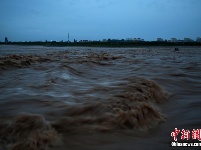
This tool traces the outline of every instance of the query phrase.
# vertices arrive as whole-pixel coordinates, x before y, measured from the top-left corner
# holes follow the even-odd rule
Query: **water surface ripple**
[[[179,47],[179,51],[174,51],[174,47],[117,48],[60,47],[24,46],[17,46],[1,45],[0,51],[0,149],[26,150],[31,149],[58,149],[62,150],[71,149],[114,149],[112,150],[121,149],[171,149],[170,144],[173,140],[170,135],[174,128],[190,130],[201,128],[201,112],[200,108],[201,104],[201,47]],[[198,142],[196,139],[192,142]]]

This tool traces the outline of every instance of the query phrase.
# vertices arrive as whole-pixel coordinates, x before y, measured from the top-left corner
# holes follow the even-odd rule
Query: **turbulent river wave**
[[[157,148],[170,149],[170,143],[174,139],[169,135],[174,129],[179,127],[188,129],[199,128],[200,123],[200,109],[201,103],[200,99],[201,79],[200,75],[201,69],[201,51],[200,47],[180,47],[178,52],[172,47],[130,48],[94,48],[72,47],[41,47],[1,46],[0,49],[0,117],[0,149],[22,150],[63,149],[133,149],[137,147],[137,149]]]

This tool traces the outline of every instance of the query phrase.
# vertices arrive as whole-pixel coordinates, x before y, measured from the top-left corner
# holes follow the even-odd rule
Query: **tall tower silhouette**
[[[69,32],[68,34],[68,43],[69,41]]]
[[[9,38],[5,37],[5,43],[8,43],[8,39]]]

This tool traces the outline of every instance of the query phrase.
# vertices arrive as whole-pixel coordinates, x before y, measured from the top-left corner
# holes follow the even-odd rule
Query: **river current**
[[[148,149],[176,149],[170,145],[174,140],[171,134],[176,129],[183,130],[201,129],[201,47],[180,47],[175,52],[175,47],[149,47],[127,48],[69,47],[16,46],[6,45],[0,45],[0,150],[8,149],[17,150],[40,150],[44,149],[59,150],[73,150],[77,149],[84,150],[130,150],[137,149],[141,150]],[[182,140],[180,132],[177,137],[179,142],[190,142],[199,143],[200,141],[191,138]]]

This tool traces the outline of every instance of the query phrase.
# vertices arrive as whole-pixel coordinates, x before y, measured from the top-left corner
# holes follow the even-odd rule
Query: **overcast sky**
[[[54,40],[58,41],[63,40],[68,40],[68,32],[70,35],[70,40],[73,41],[73,39],[80,40],[99,40],[111,38],[112,39],[141,38],[148,40],[156,40],[156,38],[160,37],[164,39],[169,39],[173,37],[180,39],[187,37],[194,39],[201,36],[201,0],[0,0],[0,41],[4,41],[5,36],[11,41],[37,41]]]

